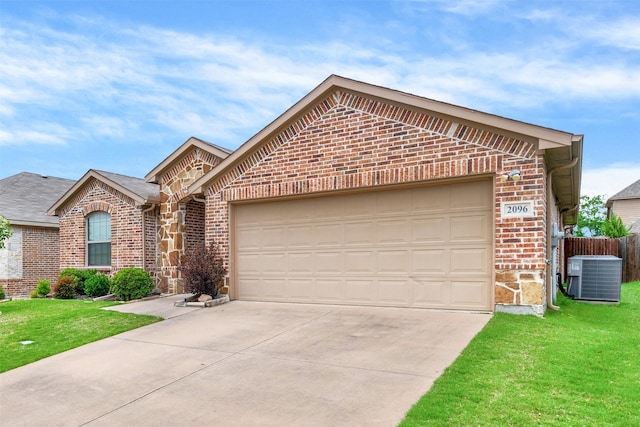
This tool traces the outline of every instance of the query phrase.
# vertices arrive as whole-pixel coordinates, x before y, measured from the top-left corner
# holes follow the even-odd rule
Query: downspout
[[[150,211],[156,208],[156,204],[152,203],[150,207],[146,209],[142,210],[142,246],[142,268],[146,270],[146,231],[145,214]],[[154,276],[156,276],[155,273]]]
[[[547,174],[547,213],[546,217],[547,235],[547,254],[551,254],[551,260],[546,261],[553,261],[552,264],[555,264],[555,250],[552,246],[552,242],[554,230],[552,230],[551,211],[551,206],[554,205],[552,197],[553,193],[552,186],[552,175],[557,171],[575,166],[579,160],[579,157],[575,157],[572,161],[566,164],[558,166],[550,170]],[[546,275],[547,281],[547,307],[556,311],[558,311],[559,307],[553,304],[554,272],[549,270]],[[555,265],[550,268],[555,269]]]

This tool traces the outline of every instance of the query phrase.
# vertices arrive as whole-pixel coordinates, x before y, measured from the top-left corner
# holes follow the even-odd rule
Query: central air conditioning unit
[[[567,267],[568,275],[568,293],[577,299],[582,300],[603,301],[618,302],[620,298],[622,267],[622,259],[614,256],[606,255],[577,255],[569,258]]]

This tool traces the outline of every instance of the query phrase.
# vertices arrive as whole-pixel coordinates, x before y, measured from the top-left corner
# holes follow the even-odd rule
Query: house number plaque
[[[519,218],[534,217],[534,206],[533,201],[523,201],[519,202],[501,202],[501,216],[504,218]]]

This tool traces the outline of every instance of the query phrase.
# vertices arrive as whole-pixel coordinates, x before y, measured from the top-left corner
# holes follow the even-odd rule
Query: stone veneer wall
[[[546,178],[543,158],[530,143],[429,115],[348,92],[334,92],[281,132],[258,146],[230,171],[212,183],[207,192],[206,231],[208,240],[219,242],[229,264],[229,206],[232,202],[364,188],[456,178],[491,175],[498,176],[519,168],[522,178],[518,182],[495,179],[495,270],[510,279],[504,282],[496,280],[496,303],[534,306],[539,311],[544,303],[544,283],[541,272],[545,270],[546,232]],[[509,219],[501,217],[501,203],[507,201],[521,201],[534,200],[534,213],[532,218]]]
[[[184,288],[181,282],[179,266],[185,255],[188,245],[193,245],[195,239],[201,239],[204,243],[204,210],[203,203],[192,200],[188,194],[188,187],[221,161],[218,157],[199,148],[194,148],[189,151],[177,162],[160,177],[160,193],[161,201],[159,217],[158,232],[160,280],[160,288],[163,292],[170,293],[183,292]]]

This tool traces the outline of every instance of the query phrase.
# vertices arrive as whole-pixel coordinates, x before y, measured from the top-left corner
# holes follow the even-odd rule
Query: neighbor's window
[[[109,213],[102,211],[98,211],[91,214],[87,217],[87,265],[92,266],[107,266],[111,265],[111,217]]]

